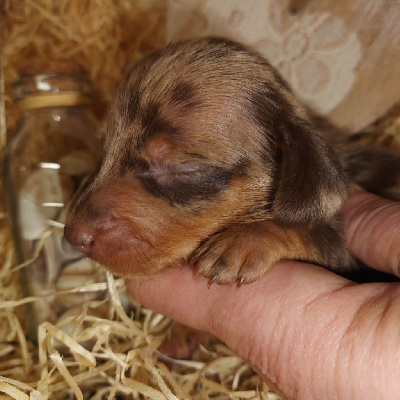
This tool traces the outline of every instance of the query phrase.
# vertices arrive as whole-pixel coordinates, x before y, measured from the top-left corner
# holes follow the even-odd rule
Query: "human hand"
[[[400,395],[400,285],[395,283],[356,284],[321,268],[308,264],[285,260],[274,267],[258,280],[237,290],[235,286],[212,286],[208,289],[206,279],[200,276],[194,281],[191,267],[184,267],[172,270],[165,275],[150,279],[128,281],[128,287],[135,298],[146,306],[189,326],[209,332],[222,340],[248,362],[270,386],[283,396],[294,399],[398,399]],[[357,190],[346,202],[343,212],[348,246],[356,256],[371,267],[400,276],[400,205]]]

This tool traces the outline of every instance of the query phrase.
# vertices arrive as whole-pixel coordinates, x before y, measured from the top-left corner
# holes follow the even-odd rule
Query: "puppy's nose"
[[[88,228],[77,223],[72,224],[67,224],[64,229],[64,234],[67,241],[74,247],[81,252],[87,255],[90,255],[94,245],[95,240],[92,232]]]

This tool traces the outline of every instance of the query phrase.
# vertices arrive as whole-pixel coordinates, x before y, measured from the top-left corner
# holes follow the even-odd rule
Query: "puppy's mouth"
[[[96,227],[91,228],[78,221],[66,224],[64,231],[66,240],[74,247],[88,257],[97,262],[103,265],[112,272],[122,276],[129,276],[133,271],[135,275],[148,275],[149,271],[155,268],[151,261],[154,250],[149,242],[139,237],[129,230],[114,226],[96,228]]]

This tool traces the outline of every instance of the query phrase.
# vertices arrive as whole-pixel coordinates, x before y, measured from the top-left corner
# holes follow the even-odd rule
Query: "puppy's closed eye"
[[[234,174],[234,170],[216,166],[192,162],[186,162],[179,164],[169,164],[161,163],[148,166],[146,170],[138,173],[138,179],[146,190],[154,196],[163,198],[169,201],[170,205],[178,204],[183,205],[202,200],[209,200],[225,190]]]
[[[226,189],[233,176],[239,172],[243,175],[244,167],[228,166],[217,165],[202,155],[187,152],[176,143],[162,136],[158,136],[145,145],[142,158],[129,159],[129,173],[137,177],[144,189],[154,196],[163,198],[169,201],[171,205],[183,205],[206,200],[211,200]]]

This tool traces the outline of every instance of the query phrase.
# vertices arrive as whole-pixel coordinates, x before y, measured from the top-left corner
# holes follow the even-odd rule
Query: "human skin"
[[[127,284],[132,295],[145,306],[192,327],[209,332],[219,338],[246,360],[275,391],[285,398],[302,400],[321,399],[399,399],[400,392],[400,285],[396,283],[380,283],[356,284],[321,268],[309,264],[291,261],[284,261],[277,264],[256,282],[241,287],[212,285],[208,290],[207,279],[200,276],[195,280],[190,265],[175,269],[164,275],[150,279],[130,280]],[[346,240],[349,247],[356,256],[371,267],[400,276],[400,205],[380,198],[355,188],[345,204],[343,211]]]

